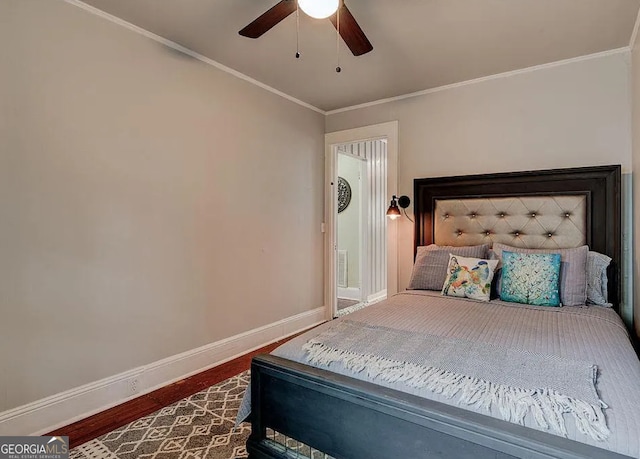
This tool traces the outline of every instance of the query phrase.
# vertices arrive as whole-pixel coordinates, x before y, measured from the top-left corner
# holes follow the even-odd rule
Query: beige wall
[[[622,164],[624,174],[631,173],[631,158],[628,54],[621,53],[472,84],[425,95],[329,115],[326,120],[326,131],[330,132],[394,120],[399,121],[398,194],[413,196],[413,178],[594,165]],[[398,285],[400,290],[407,287],[412,267],[413,224],[400,218],[398,247],[399,259]]]
[[[632,123],[633,148],[633,165],[634,177],[640,176],[640,34],[638,34],[636,42],[633,48],[632,57]],[[637,261],[640,254],[640,250],[637,245],[640,241],[640,184],[636,178],[634,181],[634,202],[637,203],[634,211],[634,234],[635,238],[634,251],[634,272],[635,288],[634,303],[640,305],[640,262]],[[640,307],[635,307],[634,314],[635,328],[639,337],[640,335]]]
[[[0,178],[0,337],[0,411],[96,380],[322,306],[323,302],[323,239],[320,229],[323,214],[324,116],[318,114],[61,1],[0,1]]]

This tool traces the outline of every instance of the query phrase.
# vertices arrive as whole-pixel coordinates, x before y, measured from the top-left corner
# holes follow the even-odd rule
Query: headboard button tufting
[[[425,238],[421,241],[448,246],[501,242],[517,246],[553,247],[568,243],[573,244],[586,239],[586,216],[587,198],[583,196],[546,196],[490,197],[468,197],[461,198],[432,198],[425,203],[431,203],[429,223],[432,228],[431,238]]]

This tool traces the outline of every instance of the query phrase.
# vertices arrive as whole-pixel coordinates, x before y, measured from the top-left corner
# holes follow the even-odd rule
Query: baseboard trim
[[[361,292],[360,288],[356,287],[337,287],[337,297],[340,298],[361,301]]]
[[[118,405],[164,386],[209,369],[325,321],[326,305],[189,351],[97,381],[0,413],[0,436],[15,435],[41,435]]]
[[[368,296],[367,301],[369,303],[375,303],[383,300],[387,298],[387,290],[385,289],[378,292]]]

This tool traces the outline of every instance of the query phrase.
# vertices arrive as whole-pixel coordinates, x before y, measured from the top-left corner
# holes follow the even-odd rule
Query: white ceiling
[[[291,15],[260,38],[254,40],[237,35],[239,30],[275,4],[278,0],[83,0],[88,4],[179,44],[291,96],[323,110],[331,110],[533,66],[629,46],[640,5],[639,0],[346,0],[347,5],[374,46],[372,53],[355,58],[340,41],[340,73],[336,73],[336,31],[328,20],[313,20],[301,13],[300,22],[301,59],[295,59],[296,43],[295,13]]]

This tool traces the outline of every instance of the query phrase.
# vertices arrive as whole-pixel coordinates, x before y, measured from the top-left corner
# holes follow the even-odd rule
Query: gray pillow
[[[447,274],[447,270],[450,254],[466,257],[485,259],[489,245],[485,244],[474,246],[463,246],[459,247],[451,246],[440,246],[433,244],[428,246],[419,246],[417,252],[410,283],[408,289],[421,290],[442,290]]]
[[[613,305],[608,302],[608,284],[607,269],[612,259],[606,255],[589,250],[587,258],[587,304],[591,304],[601,306],[610,307]]]
[[[561,255],[560,286],[560,298],[563,306],[572,306],[585,305],[587,301],[587,274],[586,274],[588,246],[585,245],[577,248],[561,249],[530,249],[513,247],[499,243],[494,243],[493,247],[493,251],[500,261],[502,258],[502,250],[506,251],[520,253],[537,253],[544,254],[557,253]],[[498,295],[500,292],[500,282],[498,282]]]

